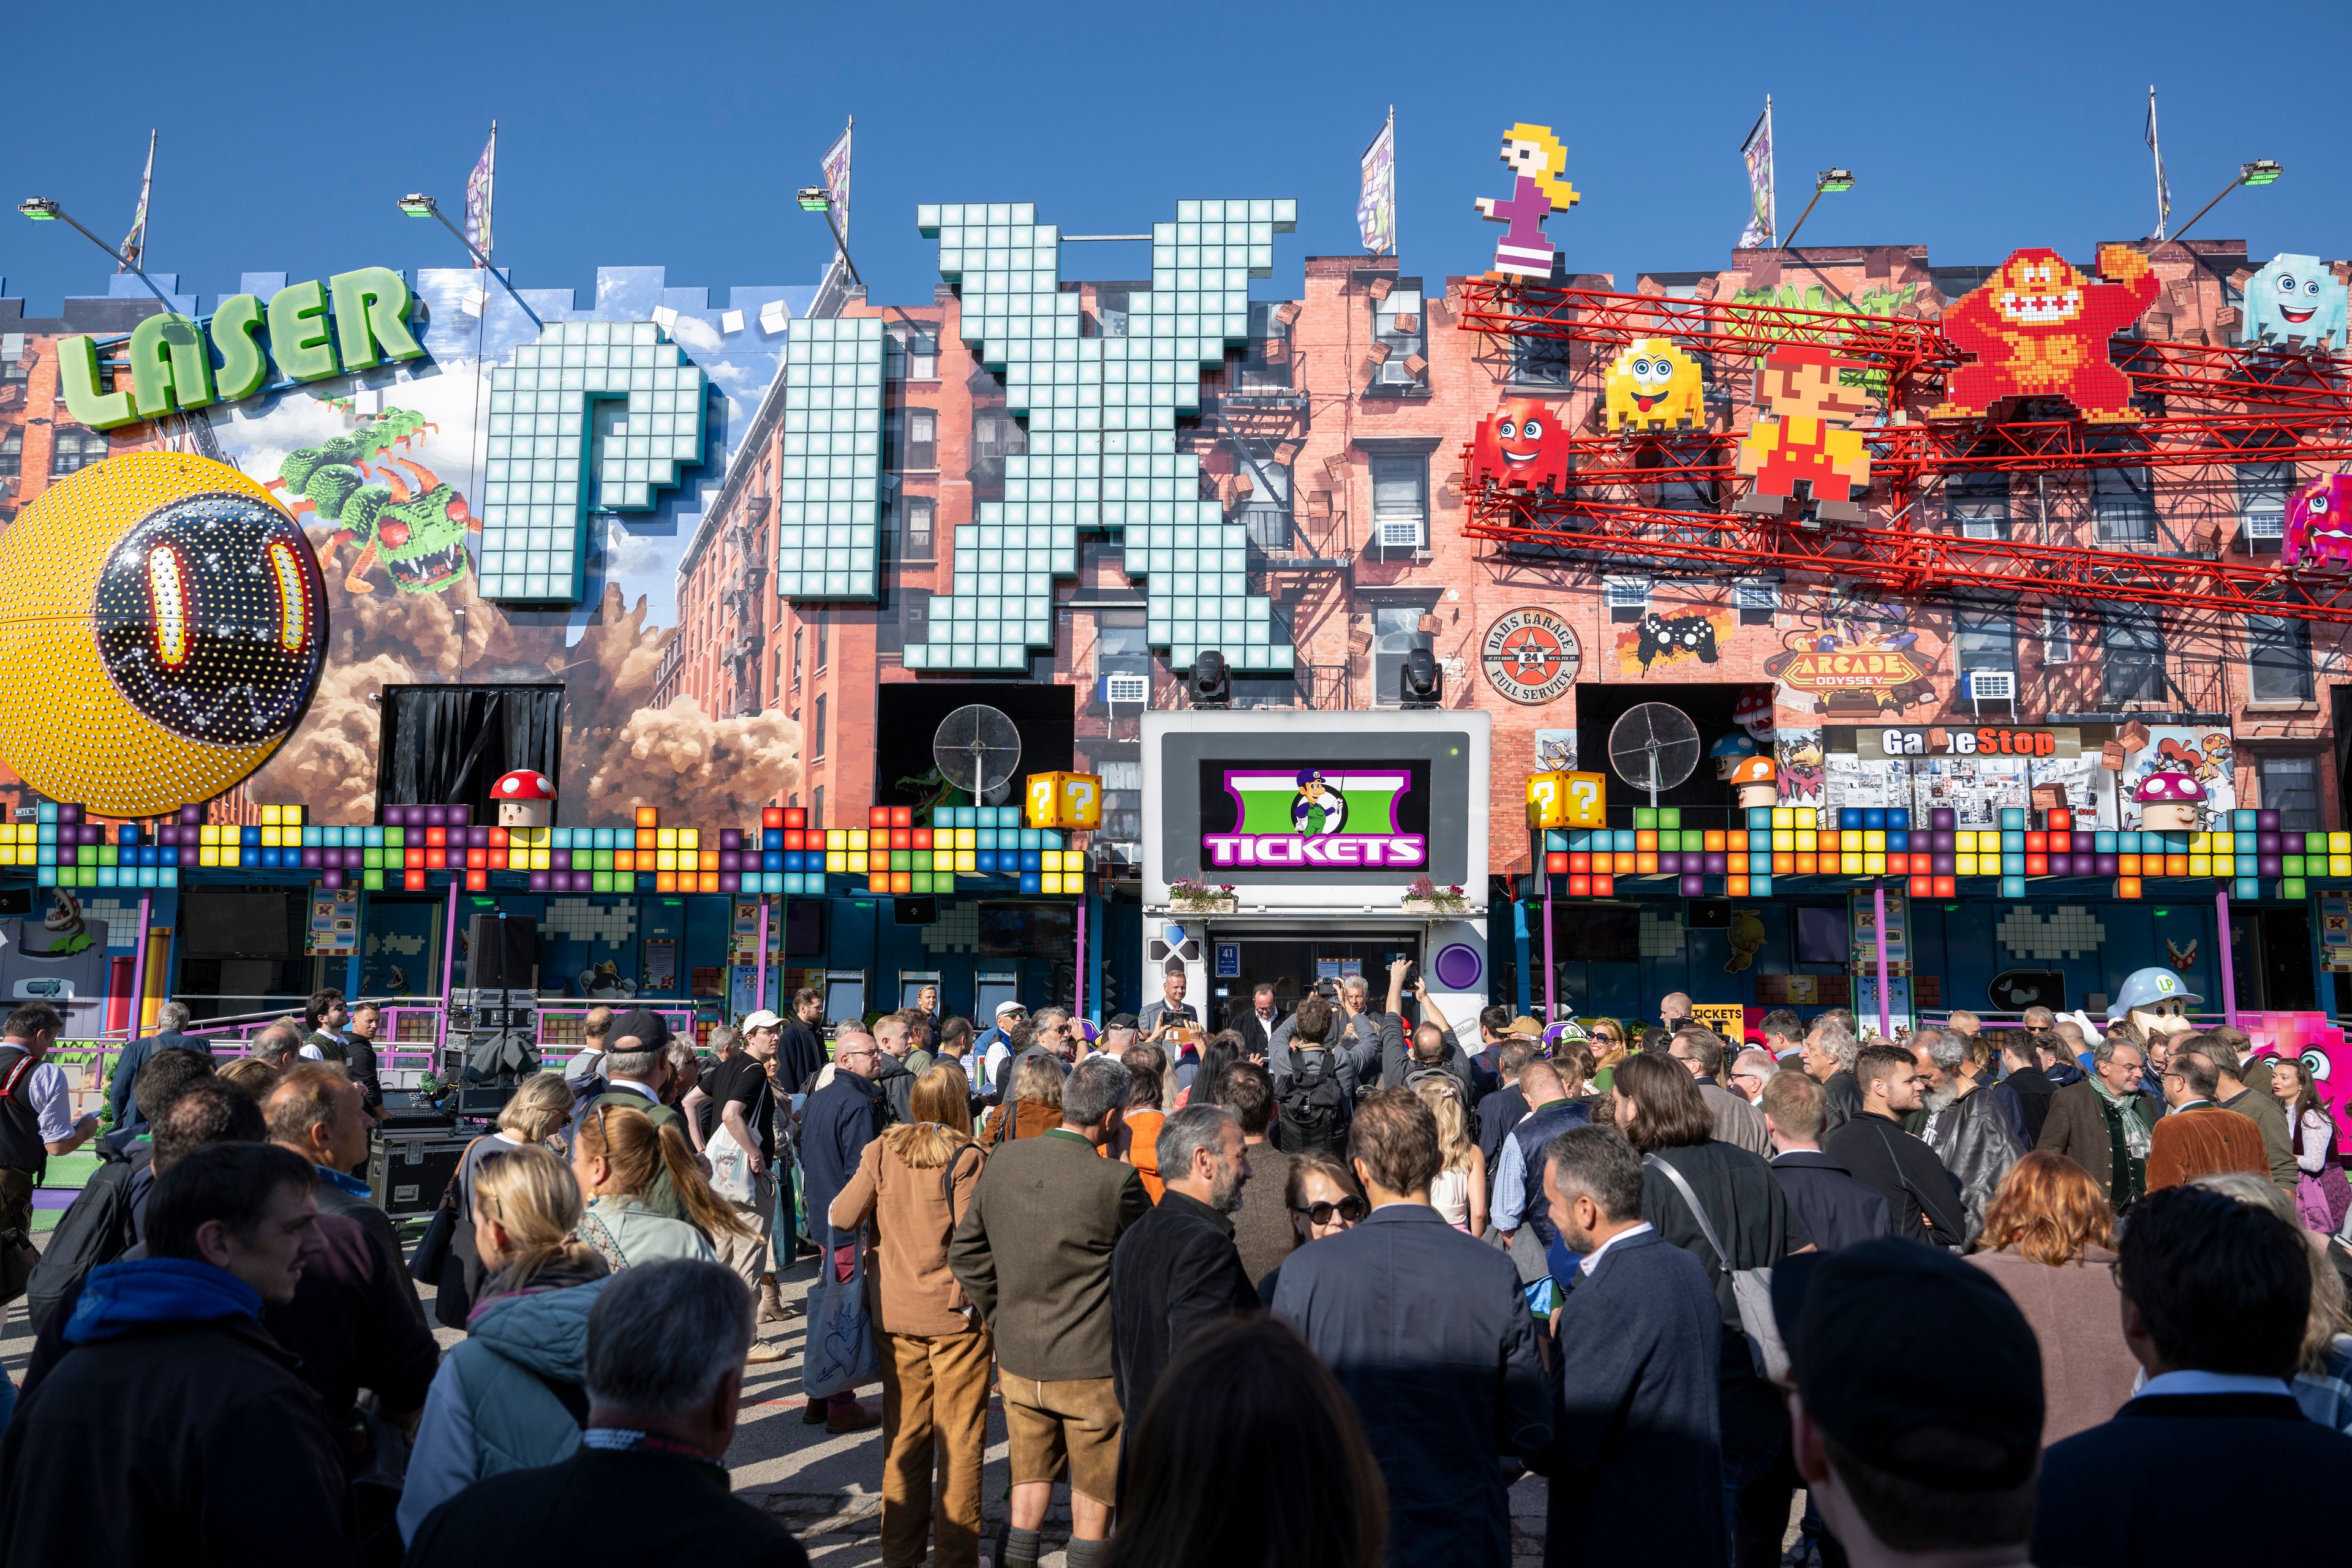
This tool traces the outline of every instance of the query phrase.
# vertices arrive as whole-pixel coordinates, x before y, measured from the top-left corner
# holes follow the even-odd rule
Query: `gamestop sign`
[[[1205,818],[1202,844],[1207,864],[1219,869],[1253,866],[1321,868],[1390,867],[1422,869],[1428,862],[1426,763],[1339,765],[1312,762],[1236,767],[1203,761],[1201,796]]]
[[[1163,901],[1171,881],[1195,880],[1233,887],[1242,904],[1362,911],[1367,906],[1393,908],[1407,884],[1424,875],[1436,883],[1482,889],[1487,873],[1488,717],[1477,710],[1386,711],[1376,713],[1262,712],[1194,710],[1143,715],[1144,893],[1148,901]]]

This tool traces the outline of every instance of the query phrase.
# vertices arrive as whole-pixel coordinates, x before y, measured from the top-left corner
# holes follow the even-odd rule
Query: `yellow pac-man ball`
[[[151,816],[208,800],[248,777],[298,724],[318,688],[327,636],[324,583],[309,541],[266,489],[229,465],[191,454],[140,453],[112,457],[47,488],[0,537],[0,756],[42,795],[108,816]]]

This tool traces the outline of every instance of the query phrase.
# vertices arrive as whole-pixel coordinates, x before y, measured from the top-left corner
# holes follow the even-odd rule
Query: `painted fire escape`
[[[2187,623],[2233,624],[2251,615],[2352,626],[2352,579],[2233,552],[2235,522],[2170,542],[2172,551],[2086,546],[2024,538],[1969,538],[1948,520],[1940,490],[1979,476],[2042,476],[2129,468],[2190,481],[2246,465],[2312,465],[2352,459],[2352,384],[2344,363],[2326,353],[2271,345],[2231,347],[2118,335],[2114,361],[2131,379],[2137,423],[2086,424],[2064,405],[2014,405],[2009,421],[1930,419],[1948,374],[1968,359],[1932,320],[1610,292],[1487,277],[1471,280],[1457,297],[1461,329],[1493,335],[1507,351],[1517,338],[1567,343],[1572,374],[1597,372],[1628,344],[1655,336],[1707,359],[1718,384],[1744,374],[1770,349],[1788,342],[1821,343],[1871,367],[1865,378],[1885,394],[1883,423],[1859,427],[1872,456],[1868,525],[1814,527],[1729,510],[1740,428],[1570,437],[1570,475],[1560,489],[1506,489],[1478,479],[1464,448],[1465,534],[1565,563],[1831,580],[1915,597],[1990,591],[2161,606]],[[1681,510],[1657,504],[1662,487],[1673,494],[1713,496],[1727,510]]]

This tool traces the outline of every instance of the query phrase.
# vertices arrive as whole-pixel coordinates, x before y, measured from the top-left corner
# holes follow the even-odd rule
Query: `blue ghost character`
[[[2347,346],[2347,288],[2317,257],[2282,252],[2252,277],[2244,289],[2243,343],[2295,340],[2314,348],[2324,342],[2339,351]]]

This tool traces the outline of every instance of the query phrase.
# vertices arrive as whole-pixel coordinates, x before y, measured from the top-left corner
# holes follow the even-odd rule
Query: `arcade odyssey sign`
[[[372,267],[281,288],[265,303],[258,295],[240,294],[221,300],[206,327],[175,312],[144,318],[128,337],[126,379],[119,374],[112,391],[102,385],[95,342],[88,334],[61,338],[58,344],[60,384],[73,418],[97,431],[253,396],[269,384],[272,363],[285,381],[307,383],[425,354],[406,323],[413,298],[403,278],[386,268]]]
[[[1298,758],[1243,767],[1212,760],[1201,763],[1202,847],[1207,867],[1265,867],[1303,869],[1421,868],[1428,865],[1429,769],[1421,762],[1353,765]]]

